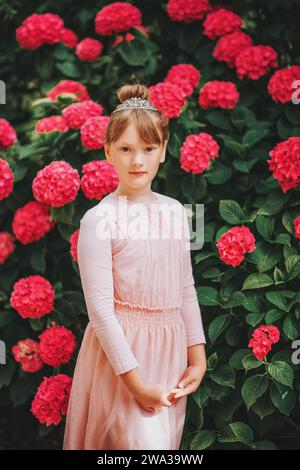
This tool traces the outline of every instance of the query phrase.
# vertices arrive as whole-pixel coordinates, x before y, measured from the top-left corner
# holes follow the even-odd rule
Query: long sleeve
[[[98,216],[93,208],[86,212],[80,223],[80,228],[77,247],[78,263],[83,291],[87,308],[89,319],[96,335],[104,351],[116,374],[119,375],[137,367],[138,363],[133,353],[123,330],[114,312],[114,296],[112,262],[111,235],[110,227],[108,221],[101,225]]]
[[[185,239],[184,254],[184,276],[182,298],[182,302],[180,310],[182,316],[185,324],[187,337],[187,347],[202,343],[206,344],[206,339],[203,327],[201,310],[198,302],[192,268],[190,244],[190,237]],[[190,234],[186,210],[184,207],[184,216],[185,230],[189,231],[184,233],[186,234]]]

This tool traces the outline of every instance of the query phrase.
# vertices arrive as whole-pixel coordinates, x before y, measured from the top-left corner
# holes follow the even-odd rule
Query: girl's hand
[[[180,397],[184,396],[195,392],[199,386],[205,374],[206,370],[198,366],[190,365],[185,371],[176,387],[170,390],[169,393],[173,395],[173,398],[170,398],[171,404],[176,405]]]
[[[164,407],[172,406],[172,403],[168,399],[169,393],[163,389],[163,387],[158,383],[148,383],[144,386],[142,391],[135,395],[135,398],[141,407],[147,411],[154,413],[154,412],[159,411]]]

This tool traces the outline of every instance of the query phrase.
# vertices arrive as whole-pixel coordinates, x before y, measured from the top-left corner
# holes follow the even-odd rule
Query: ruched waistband
[[[175,305],[173,306],[166,306],[156,307],[144,305],[134,304],[127,302],[120,301],[115,298],[114,304],[115,308],[115,312],[118,317],[136,322],[145,323],[175,324],[182,320],[180,312],[180,306]]]

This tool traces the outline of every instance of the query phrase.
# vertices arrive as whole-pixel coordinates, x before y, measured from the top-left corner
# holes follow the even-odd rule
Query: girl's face
[[[147,144],[141,141],[134,124],[130,124],[121,135],[117,141],[110,144],[105,144],[104,147],[106,158],[109,162],[113,164],[120,180],[120,186],[125,190],[142,190],[147,189],[151,186],[151,182],[156,175],[160,163],[164,162],[167,144],[166,140],[163,145],[155,144]],[[134,175],[134,172],[143,172],[139,175]]]

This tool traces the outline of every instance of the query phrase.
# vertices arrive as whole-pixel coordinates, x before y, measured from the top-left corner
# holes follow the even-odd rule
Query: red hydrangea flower
[[[100,56],[103,50],[103,44],[99,41],[95,39],[89,38],[85,38],[77,44],[76,50],[76,54],[80,61],[88,61],[92,62],[98,59]]]
[[[101,116],[103,112],[103,106],[100,104],[92,100],[86,100],[79,103],[74,103],[70,105],[63,109],[62,114],[66,119],[68,126],[72,129],[79,129],[90,117]]]
[[[61,421],[62,417],[67,414],[68,405],[72,383],[72,378],[71,378],[64,374],[59,374],[51,377],[45,377],[39,387],[31,405],[31,411],[35,417],[36,416],[40,423],[50,426],[52,424],[58,425]]]
[[[278,55],[276,51],[272,47],[268,46],[258,45],[260,46],[251,46],[243,48],[240,53],[236,56],[235,65],[237,70],[237,74],[240,79],[247,77],[251,79],[256,80],[267,73],[269,69],[278,67],[277,59]]]
[[[225,109],[233,109],[237,103],[239,99],[239,93],[237,90],[236,86],[233,82],[229,82],[221,81],[214,80],[206,83],[201,89],[199,95],[198,102],[203,109],[206,109],[210,107],[219,107]]]
[[[55,227],[56,221],[51,219],[50,208],[42,203],[35,201],[30,201],[22,207],[16,210],[13,220],[12,225],[13,232],[17,240],[18,240],[23,244],[28,244],[39,240]]]
[[[235,65],[235,60],[237,55],[245,48],[254,44],[251,37],[245,33],[241,31],[234,31],[234,32],[221,37],[217,42],[213,52],[213,56],[219,61],[224,61],[232,69]]]
[[[204,35],[211,39],[214,39],[219,36],[223,36],[238,30],[242,27],[243,22],[241,18],[233,12],[223,8],[221,8],[208,14],[205,19],[203,23],[204,31]]]
[[[186,64],[182,63],[184,64],[179,64],[172,66],[169,70],[164,82],[169,82],[174,84],[180,87],[184,92],[186,96],[190,96],[198,85],[201,78],[201,74],[192,64]]]
[[[12,347],[12,350],[15,360],[20,363],[24,372],[34,373],[39,370],[43,367],[43,362],[40,356],[39,348],[39,344],[35,341],[31,339],[26,339],[24,340],[20,340],[17,344]]]
[[[97,117],[91,117],[82,125],[80,129],[81,139],[82,145],[89,149],[99,149],[103,148],[104,144],[106,131],[108,124],[110,120],[110,116],[101,116]]]
[[[202,173],[209,168],[211,159],[217,158],[219,155],[219,147],[218,143],[214,140],[212,136],[205,132],[201,132],[195,135],[189,135],[185,140],[180,150],[181,155],[180,160],[181,168],[187,172],[191,172],[194,174],[198,174]]]
[[[15,245],[14,238],[10,233],[6,231],[2,231],[1,233],[0,231],[0,264],[3,264],[10,255],[14,252],[16,247]]]
[[[79,101],[89,100],[90,98],[86,86],[78,82],[71,80],[62,80],[53,88],[46,94],[51,100],[56,101],[57,97],[61,94],[67,94],[71,93],[75,95],[74,97]]]
[[[179,86],[169,82],[161,82],[157,84],[149,87],[150,95],[151,97],[150,102],[160,110],[162,114],[166,115],[169,118],[179,117],[186,100],[186,95],[184,91]]]
[[[277,179],[283,191],[285,192],[293,188],[297,188],[300,182],[300,137],[291,137],[286,140],[279,143],[268,153],[271,158],[272,159],[267,161],[269,168],[273,173],[273,177]]]
[[[10,304],[19,314],[23,318],[39,318],[49,313],[53,310],[55,293],[50,282],[40,275],[32,275],[20,279],[14,283],[13,290],[10,299]]]
[[[14,145],[17,139],[17,136],[15,130],[7,120],[3,118],[0,118],[0,148],[4,149],[5,150],[10,147]]]
[[[43,361],[50,366],[57,367],[61,365],[69,362],[74,351],[76,344],[75,337],[72,332],[63,326],[53,326],[48,328],[39,335],[40,341],[40,354]]]
[[[70,252],[71,256],[74,261],[74,262],[78,262],[77,249],[77,245],[79,236],[80,228],[79,228],[71,235],[70,240]]]
[[[245,226],[243,225],[239,227],[237,226],[232,228],[222,235],[218,240],[216,245],[220,255],[220,259],[231,266],[235,267],[241,264],[245,257],[245,252],[250,253],[254,251],[255,247],[255,238],[251,231]]]
[[[295,218],[293,222],[295,235],[296,238],[300,239],[300,214],[299,216]]]
[[[60,42],[61,38],[61,33],[64,28],[64,21],[58,15],[50,13],[40,14],[34,13],[24,20],[21,26],[16,29],[16,38],[21,48],[32,50],[34,50],[45,44],[54,44]]]
[[[35,131],[38,133],[47,133],[55,131],[61,132],[65,132],[68,131],[69,127],[68,127],[66,119],[62,116],[52,116],[48,117],[45,117],[41,119],[36,123],[35,127]]]
[[[6,198],[13,192],[14,180],[14,175],[9,165],[5,160],[0,157],[0,201]]]
[[[257,359],[257,360],[261,361],[268,353],[271,349],[273,344],[279,341],[280,335],[279,329],[273,325],[261,325],[259,328],[255,329],[249,342],[248,347],[253,349],[253,353]]]
[[[142,23],[142,18],[141,11],[136,7],[126,2],[113,2],[106,6],[101,9],[97,14],[95,18],[95,31],[99,34],[106,36],[125,31],[135,26],[140,26]]]
[[[75,48],[78,42],[78,37],[74,31],[68,28],[63,28],[61,32],[60,39],[63,44],[67,47],[71,48]]]
[[[78,170],[73,168],[67,161],[53,161],[38,172],[33,181],[32,186],[33,194],[36,200],[50,206],[60,207],[73,201],[76,197],[80,187],[80,179]]]
[[[88,199],[100,199],[106,194],[111,192],[115,190],[119,182],[119,178],[115,170],[115,167],[109,162],[105,160],[97,160],[95,161],[91,161],[83,165],[82,169],[83,175],[81,181],[81,188],[83,192]]]
[[[202,19],[206,13],[210,11],[212,7],[210,5],[208,0],[169,0],[166,9],[169,16],[173,21],[178,21],[186,23],[191,23],[194,21]]]
[[[293,84],[296,80],[300,80],[300,66],[295,65],[293,66],[284,68],[275,72],[270,79],[267,86],[268,92],[271,96],[274,102],[279,103],[277,102],[284,103],[291,102],[292,98],[292,95],[296,88],[293,88]]]

